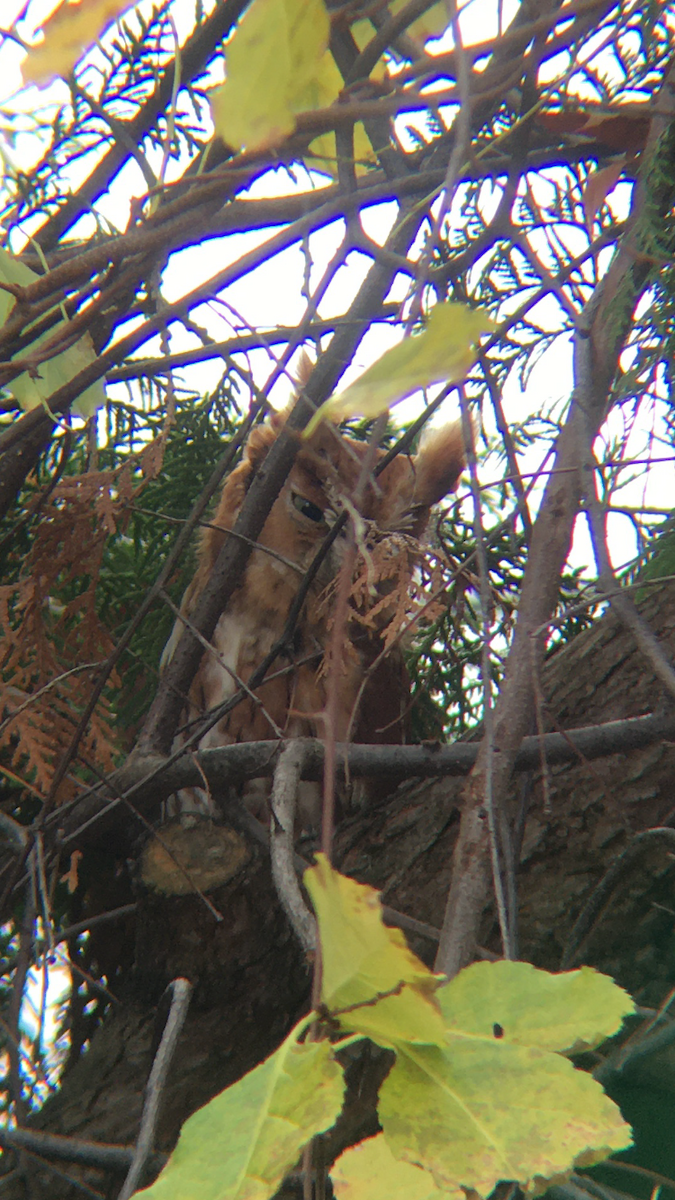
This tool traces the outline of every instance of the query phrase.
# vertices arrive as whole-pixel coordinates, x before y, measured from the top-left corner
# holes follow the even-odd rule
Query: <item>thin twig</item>
[[[482,624],[481,643],[481,680],[483,696],[483,722],[486,765],[484,776],[484,799],[488,822],[493,883],[504,957],[509,960],[517,958],[515,883],[508,825],[499,796],[495,797],[492,784],[494,749],[493,694],[491,655],[491,618],[492,598],[482,517],[481,497],[478,482],[473,428],[464,386],[458,388],[460,400],[464,443],[466,447],[473,504],[474,535],[479,568],[480,603]]]
[[[45,1158],[116,1170],[128,1169],[134,1159],[135,1146],[115,1145],[86,1141],[81,1139],[46,1133],[38,1130],[0,1126],[0,1145],[4,1150],[19,1149],[30,1150]],[[168,1157],[164,1154],[155,1154],[154,1158],[156,1167],[162,1167]]]
[[[238,332],[236,336],[223,341],[215,341],[194,349],[175,352],[167,357],[140,359],[134,359],[122,366],[108,372],[107,379],[109,383],[147,376],[159,376],[169,370],[219,357],[226,358],[233,353],[258,348],[268,348],[275,344],[292,342],[298,334],[298,326],[281,326],[266,332],[255,331],[248,333]],[[303,339],[318,339],[322,334],[331,333],[349,321],[348,317],[337,316],[332,318],[322,318],[309,321],[304,328]],[[374,314],[374,324],[387,322],[398,313],[398,304],[383,304],[379,313]]]
[[[9,1003],[7,1018],[10,1035],[8,1050],[11,1083],[16,1121],[18,1125],[23,1124],[27,1115],[23,1095],[22,1075],[20,1061],[20,1017],[27,976],[32,962],[36,904],[36,888],[31,874],[27,882],[25,892],[25,905],[19,933],[19,947]]]
[[[271,798],[272,817],[270,835],[272,875],[279,899],[305,952],[313,952],[316,948],[316,923],[301,894],[294,865],[294,828],[297,796],[302,774],[304,747],[301,740],[294,739],[287,742],[280,754],[274,776]]]
[[[675,699],[675,671],[666,653],[648,623],[639,612],[632,597],[619,587],[612,568],[606,541],[606,513],[598,497],[595,468],[590,450],[586,466],[586,482],[585,495],[586,513],[599,582],[621,624],[633,635],[635,643],[671,696]]]
[[[103,1193],[92,1187],[84,1181],[57,1167],[47,1159],[29,1149],[23,1149],[20,1153],[21,1159],[30,1161],[35,1166],[46,1170],[52,1175],[68,1184],[70,1188],[75,1188],[93,1200],[105,1200]],[[25,1166],[23,1172],[25,1175]]]
[[[329,650],[329,660],[330,666],[326,690],[326,702],[324,716],[324,735],[325,747],[322,834],[321,843],[322,851],[330,861],[332,854],[332,844],[334,824],[336,748],[338,706],[344,643],[349,637],[348,623],[349,603],[357,552],[357,537],[354,519],[351,520],[348,543],[339,574],[333,614],[333,625]],[[352,499],[352,508],[358,511],[375,464],[378,446],[386,428],[387,416],[386,411],[374,423],[366,453],[363,458]]]
[[[168,986],[171,993],[171,1005],[162,1036],[154,1061],[146,1089],[140,1129],[133,1160],[123,1186],[117,1200],[129,1200],[141,1182],[152,1150],[163,1092],[181,1031],[186,1018],[192,990],[192,986],[187,979],[177,978]]]
[[[456,0],[446,0],[455,45],[454,56],[457,74],[458,107],[452,127],[454,137],[436,215],[423,253],[420,257],[416,272],[415,295],[411,311],[411,318],[416,320],[421,309],[422,292],[427,282],[432,255],[440,249],[443,224],[452,204],[461,173],[462,167],[469,155],[472,129],[472,95],[471,90],[472,72],[463,47]]]
[[[51,952],[54,944],[53,923],[50,908],[49,894],[46,879],[44,849],[44,837],[39,831],[35,838],[35,847],[34,851],[36,862],[36,882],[40,899],[47,947]]]
[[[70,940],[80,934],[100,925],[121,919],[136,912],[138,908],[138,902],[133,902],[85,919],[66,927],[61,931],[55,931],[54,938],[54,946],[61,942]],[[42,942],[38,942],[38,946],[42,946]]]
[[[283,732],[265,707],[263,702],[229,664],[225,658],[211,642],[206,640],[201,633],[194,625],[187,614],[180,610],[166,591],[162,589],[160,595],[182,626],[190,630],[204,648],[206,654],[217,662],[220,668],[228,675],[239,690],[252,701],[253,705],[258,708],[267,721],[272,731],[279,739],[283,738]]]

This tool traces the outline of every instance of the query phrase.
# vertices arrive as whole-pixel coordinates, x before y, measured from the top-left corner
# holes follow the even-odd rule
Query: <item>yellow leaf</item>
[[[330,130],[314,139],[310,144],[308,154],[304,156],[303,161],[307,168],[327,175],[336,180],[338,176],[337,147],[335,134]],[[354,153],[354,168],[357,178],[366,173],[377,160],[369,138],[362,123],[358,121],[354,127],[353,149]]]
[[[298,1043],[298,1038],[309,1024],[305,1018],[294,1030],[274,1054],[191,1116],[183,1126],[176,1148],[156,1182],[141,1193],[145,1200],[269,1200],[309,1139],[332,1126],[340,1111],[344,1092],[343,1074],[327,1041]]]
[[[90,333],[85,333],[73,346],[37,365],[34,377],[25,370],[6,386],[25,411],[40,405],[48,405],[50,396],[62,386],[69,382],[82,370],[97,359]],[[0,281],[25,287],[34,282],[39,276],[4,249],[0,249]],[[104,384],[99,380],[81,393],[76,402],[71,407],[72,412],[88,419],[105,401]],[[16,357],[25,357],[36,353],[44,342],[61,329],[67,328],[67,320],[62,320],[22,349]],[[0,327],[6,322],[15,305],[14,297],[8,291],[0,290]]]
[[[441,1189],[437,1185],[432,1174],[418,1165],[396,1160],[393,1156],[382,1134],[378,1134],[346,1150],[337,1160],[331,1169],[331,1178],[337,1200],[363,1200],[364,1196],[371,1200],[442,1200],[452,1196],[459,1200],[464,1200],[465,1194],[460,1188]]]
[[[379,895],[374,889],[357,883],[333,870],[324,855],[317,855],[316,865],[305,872],[304,881],[313,903],[318,920],[322,961],[322,1001],[337,1015],[342,1027],[359,1032],[384,1046],[394,1046],[400,1041],[442,1045],[445,1039],[444,1026],[434,995],[443,978],[433,975],[408,947],[401,931],[384,926]]]
[[[331,106],[343,87],[342,76],[331,54],[328,50],[321,60],[316,75],[311,81],[301,98],[302,110],[310,111]],[[307,167],[337,178],[338,172],[335,132],[329,131],[311,141],[308,154],[303,159]],[[353,143],[355,172],[357,176],[364,174],[376,160],[375,153],[362,122],[355,122]],[[380,60],[369,75],[371,79],[382,79],[386,74],[384,63]],[[369,23],[360,22],[351,29],[356,38],[357,30],[362,29]],[[363,39],[364,46],[369,39],[366,35]],[[357,44],[362,48],[357,36]]]
[[[618,1031],[624,1017],[634,1009],[630,997],[610,979],[589,968],[554,975],[520,962],[474,963],[436,993],[447,1025],[446,1047],[398,1045],[396,1063],[381,1089],[379,1115],[386,1140],[395,1158],[425,1165],[441,1188],[464,1187],[486,1197],[500,1180],[517,1181],[526,1191],[538,1192],[578,1166],[588,1165],[630,1145],[630,1131],[619,1111],[591,1076],[577,1069],[557,1051],[591,1047]]]
[[[57,76],[67,76],[81,55],[91,47],[115,18],[128,9],[135,6],[135,0],[63,0],[60,6],[42,25],[44,39],[40,44],[30,49],[22,67],[24,83],[48,84]]]
[[[500,961],[496,963],[473,963],[436,994],[450,1033],[456,1031],[493,1040],[495,1028],[505,1042],[561,1052],[574,1053],[593,1048],[619,1031],[625,1017],[635,1009],[629,995],[610,978],[589,967],[555,974],[537,969],[529,963]]]
[[[438,37],[443,33],[449,24],[448,11],[446,4],[442,2],[435,5],[408,26],[406,31],[410,36],[426,40]],[[389,6],[389,10],[392,16],[396,16],[405,5],[408,0],[392,0]]]
[[[447,302],[434,305],[423,332],[405,338],[379,358],[360,378],[338,395],[330,398],[313,415],[302,436],[309,437],[323,419],[338,421],[350,416],[375,417],[419,389],[439,382],[458,382],[466,376],[476,357],[475,345],[480,335],[494,329],[494,321],[482,310],[474,310],[462,304]]]
[[[590,1074],[575,1069],[568,1059],[537,1047],[516,1045],[495,1038],[479,1038],[457,1032],[444,1050],[431,1046],[397,1046],[397,1061],[381,1087],[378,1111],[385,1138],[395,1158],[425,1165],[441,1188],[465,1187],[486,1198],[500,1180],[517,1181],[526,1192],[538,1193],[579,1166],[587,1166],[631,1145],[631,1132],[617,1108]]]
[[[260,150],[279,144],[294,130],[297,112],[313,106],[306,98],[313,88],[320,90],[319,77],[329,38],[330,24],[323,0],[253,0],[234,32],[226,51],[227,79],[211,96],[211,108],[215,130],[228,144],[239,149]]]

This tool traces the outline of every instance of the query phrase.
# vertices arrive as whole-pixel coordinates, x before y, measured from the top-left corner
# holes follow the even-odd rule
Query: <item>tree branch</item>
[[[169,986],[171,1000],[169,1012],[147,1085],[139,1135],[131,1165],[123,1186],[117,1200],[129,1200],[141,1182],[151,1154],[164,1087],[182,1028],[185,1021],[193,987],[186,978],[176,978]]]
[[[133,1159],[135,1150],[134,1146],[115,1145],[93,1142],[22,1128],[10,1128],[0,1125],[0,1146],[5,1150],[28,1150],[44,1158],[119,1171],[128,1169]],[[167,1154],[155,1153],[148,1165],[157,1170],[164,1166],[167,1160]]]
[[[557,603],[560,575],[567,556],[583,489],[582,468],[594,438],[607,413],[618,357],[631,323],[635,304],[651,268],[639,251],[642,222],[650,217],[645,176],[650,169],[668,122],[661,116],[653,117],[641,183],[636,187],[627,231],[612,265],[578,319],[574,347],[575,386],[567,420],[559,436],[553,467],[534,526],[512,646],[506,664],[504,680],[495,709],[495,743],[492,764],[492,787],[496,803],[504,803],[518,748],[530,725],[532,710],[532,653],[538,662],[543,661],[544,641],[537,631],[548,623]],[[483,744],[466,790],[460,833],[453,857],[453,875],[435,968],[451,977],[471,959],[481,917],[490,889],[489,843],[485,817],[485,790],[488,766],[487,746]],[[672,65],[658,98],[675,112],[671,81],[675,72]],[[667,186],[663,184],[659,202],[664,210],[673,200]]]
[[[279,899],[305,952],[313,952],[316,948],[317,940],[315,919],[305,903],[298,882],[294,864],[294,829],[298,790],[300,785],[305,748],[302,740],[295,739],[286,743],[280,752],[275,770],[270,804],[272,812],[270,842],[272,875]]]
[[[128,158],[128,150],[119,142],[115,142],[77,191],[65,202],[34,237],[45,254],[54,248],[65,234],[107,189]],[[247,0],[221,0],[211,15],[204,20],[181,48],[181,82],[183,87],[199,76],[204,70],[210,58],[231,30],[246,6]],[[155,89],[132,120],[125,124],[128,136],[139,146],[171,100],[174,83],[174,63],[171,62],[160,78]]]
[[[68,849],[124,836],[121,814],[125,799],[131,799],[140,813],[150,815],[157,812],[162,801],[182,788],[203,787],[205,777],[212,792],[218,794],[224,817],[240,806],[227,795],[232,787],[248,779],[273,776],[284,743],[277,741],[243,743],[193,752],[176,760],[160,755],[131,755],[124,766],[110,776],[107,794],[103,785],[90,790],[51,814],[45,830],[59,829],[60,844]],[[617,753],[625,753],[665,740],[675,740],[675,714],[652,714],[638,717],[538,736],[525,737],[514,758],[514,770],[531,770],[539,767],[543,753],[549,765],[600,758]],[[394,783],[411,778],[463,777],[469,774],[475,765],[481,745],[477,742],[448,746],[339,744],[336,751],[339,777],[373,777]],[[301,739],[303,751],[302,780],[321,780],[323,776],[324,744],[316,739]],[[5,853],[17,853],[19,846],[4,846]],[[128,826],[137,826],[131,814],[124,820]]]
[[[595,462],[591,459],[586,462],[586,483],[585,494],[586,512],[599,582],[620,622],[632,635],[636,645],[672,698],[675,699],[675,670],[666,652],[646,620],[642,617],[631,595],[619,586],[613,571],[606,540],[606,515],[596,489]]]

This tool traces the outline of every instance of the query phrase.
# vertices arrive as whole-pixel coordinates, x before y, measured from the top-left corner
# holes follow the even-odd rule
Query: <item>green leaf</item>
[[[228,144],[239,149],[259,150],[278,145],[295,129],[297,112],[320,105],[311,102],[312,88],[321,96],[326,83],[321,81],[322,64],[328,45],[330,24],[323,0],[254,0],[235,29],[226,49],[227,77],[225,83],[211,93],[211,108],[215,130]],[[341,80],[327,102],[331,103],[341,88]]]
[[[309,437],[322,419],[338,421],[350,416],[376,417],[417,390],[438,382],[457,382],[465,377],[476,357],[475,345],[480,335],[494,329],[494,323],[483,310],[474,310],[453,301],[435,304],[423,332],[405,338],[383,355],[343,392],[327,400],[312,417],[302,436]]]
[[[608,977],[589,967],[556,974],[537,969],[527,962],[474,963],[436,993],[449,1030],[493,1039],[496,1026],[504,1042],[561,1052],[576,1053],[596,1046],[619,1030],[625,1017],[634,1011],[634,1004],[629,995]]]
[[[211,93],[211,107],[215,130],[228,144],[239,149],[261,150],[277,145],[295,130],[297,114],[329,107],[343,90],[343,78],[328,48],[330,26],[323,0],[254,0],[237,27],[227,47],[227,80]],[[328,131],[313,140],[305,160],[307,166],[337,177],[336,141],[334,132]],[[375,161],[375,154],[362,123],[357,121],[354,130],[354,154],[356,175],[366,172]],[[356,22],[352,31],[361,48],[374,34],[369,22]],[[370,78],[382,79],[387,72],[381,59],[371,71]]]
[[[146,1200],[267,1200],[277,1189],[286,1173],[296,1162],[304,1145],[314,1136],[332,1126],[341,1109],[344,1091],[343,1073],[327,1041],[299,1043],[297,1039],[308,1026],[306,1017],[272,1056],[191,1116],[184,1125],[176,1148],[157,1181],[142,1193]]]
[[[444,1025],[434,994],[443,977],[433,975],[408,947],[400,930],[386,927],[383,922],[381,904],[376,891],[334,871],[324,855],[318,854],[315,866],[305,872],[304,881],[316,911],[321,943],[322,967],[322,1002],[337,1014],[341,1027],[361,1033],[384,1046],[395,1046],[399,1041],[442,1045],[445,1037]]]
[[[90,335],[86,334],[65,351],[39,364],[34,378],[26,370],[8,384],[7,388],[25,411],[29,410],[41,404],[47,404],[50,396],[62,386],[68,383],[82,370],[96,360],[96,355]],[[25,287],[33,283],[39,276],[4,249],[0,249],[0,281]],[[99,380],[81,393],[76,402],[71,407],[71,412],[86,418],[90,417],[105,400],[104,384]],[[13,357],[20,358],[35,354],[41,345],[61,329],[67,329],[68,322],[63,319],[37,338]],[[12,294],[0,288],[0,324],[4,325],[12,312],[16,302]]]
[[[465,1193],[459,1188],[442,1189],[438,1187],[432,1174],[419,1166],[397,1160],[393,1156],[382,1134],[378,1134],[345,1151],[337,1160],[331,1169],[331,1179],[338,1200],[404,1200],[440,1200],[444,1197],[455,1196],[460,1200],[464,1200]]]

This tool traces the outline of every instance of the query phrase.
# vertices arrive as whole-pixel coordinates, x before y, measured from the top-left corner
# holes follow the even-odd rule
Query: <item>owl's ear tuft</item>
[[[461,475],[466,465],[466,455],[461,423],[458,421],[438,428],[428,429],[423,436],[419,450],[413,461],[415,471],[414,504],[426,507],[431,507],[440,501],[457,487]]]
[[[253,428],[245,445],[243,463],[246,463],[249,469],[249,483],[253,475],[267,454],[270,448],[276,439],[285,420],[285,414],[279,413],[274,413],[263,423]]]
[[[316,364],[310,357],[307,351],[303,348],[299,358],[295,378],[298,392],[302,390],[308,382]]]

